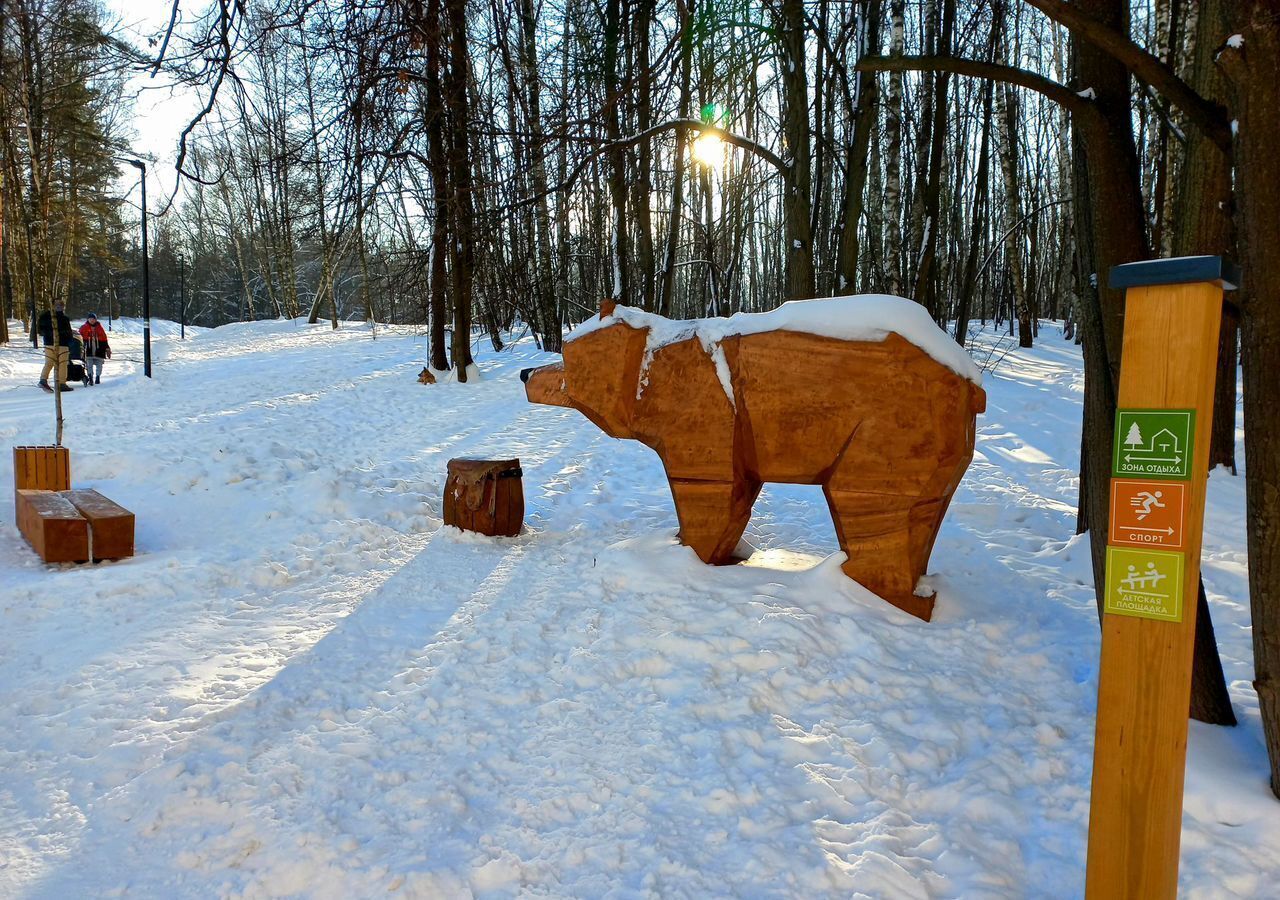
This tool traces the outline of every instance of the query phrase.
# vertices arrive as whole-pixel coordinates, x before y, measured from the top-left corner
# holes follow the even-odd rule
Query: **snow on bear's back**
[[[882,294],[865,294],[844,297],[789,301],[771,311],[759,313],[737,313],[727,318],[673,320],[630,307],[616,306],[609,315],[593,317],[575,328],[566,340],[571,341],[614,323],[623,322],[633,327],[649,329],[648,350],[650,354],[659,347],[696,336],[713,355],[716,347],[727,337],[778,331],[792,331],[852,341],[883,341],[890,333],[898,335],[950,370],[979,386],[982,382],[981,372],[965,351],[936,324],[922,306],[905,298]]]

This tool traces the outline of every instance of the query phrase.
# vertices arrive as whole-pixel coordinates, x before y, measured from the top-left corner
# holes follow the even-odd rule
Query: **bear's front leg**
[[[927,516],[933,521],[925,522],[914,509],[918,504],[918,497],[853,491],[834,490],[824,486],[840,545],[848,557],[842,568],[845,574],[893,605],[926,621],[930,620],[937,595],[919,596],[914,591],[927,563],[928,550],[932,543],[930,525],[936,530],[936,516]],[[937,504],[924,504],[931,509]]]
[[[703,562],[720,565],[734,562],[734,552],[749,521],[752,506],[761,488],[760,483],[741,479],[733,481],[712,481],[670,478],[669,481],[680,525],[679,537],[682,543],[692,548]]]

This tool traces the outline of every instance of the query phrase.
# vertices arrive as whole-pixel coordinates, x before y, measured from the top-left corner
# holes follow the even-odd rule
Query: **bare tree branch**
[[[173,0],[171,15],[161,46],[152,68],[151,75],[152,79],[158,74],[167,51],[168,46],[174,30],[178,14],[180,0]]]
[[[888,71],[940,71],[1012,84],[1032,90],[1059,104],[1071,112],[1092,116],[1098,111],[1087,95],[1072,90],[1067,86],[1033,72],[1015,67],[950,56],[916,56],[886,57],[876,56],[860,59],[854,68],[865,72]]]
[[[1231,133],[1227,113],[1221,106],[1206,99],[1188,85],[1167,65],[1137,45],[1127,36],[1107,26],[1063,0],[1025,0],[1032,6],[1111,56],[1126,67],[1135,78],[1152,87],[1176,107],[1218,147],[1229,154],[1231,147]]]
[[[591,161],[612,150],[629,147],[664,132],[683,128],[714,135],[724,142],[748,151],[769,163],[783,174],[791,168],[788,162],[762,145],[745,137],[695,119],[675,118],[666,120],[640,132],[598,146],[583,157],[561,182],[540,193],[523,198],[507,207],[506,215],[535,203],[541,198],[567,189],[573,186],[587,168]]]

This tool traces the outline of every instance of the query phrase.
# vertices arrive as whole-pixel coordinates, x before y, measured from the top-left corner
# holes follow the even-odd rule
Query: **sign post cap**
[[[1113,289],[1120,289],[1169,284],[1207,282],[1221,282],[1225,290],[1235,290],[1240,283],[1241,273],[1238,266],[1225,257],[1212,255],[1157,259],[1134,262],[1116,266],[1110,270],[1108,284]]]

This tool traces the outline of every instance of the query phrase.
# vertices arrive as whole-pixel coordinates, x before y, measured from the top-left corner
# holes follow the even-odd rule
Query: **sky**
[[[199,108],[201,98],[189,89],[175,88],[163,71],[153,78],[147,73],[140,73],[129,80],[125,98],[133,105],[132,136],[131,145],[136,155],[148,162],[148,205],[153,213],[165,204],[174,187],[177,141],[182,130]],[[162,34],[172,8],[168,0],[106,0],[105,4],[116,34],[138,48],[148,48],[149,40]],[[134,171],[122,163],[121,191],[131,190],[137,180]],[[149,51],[158,52],[158,44]]]

